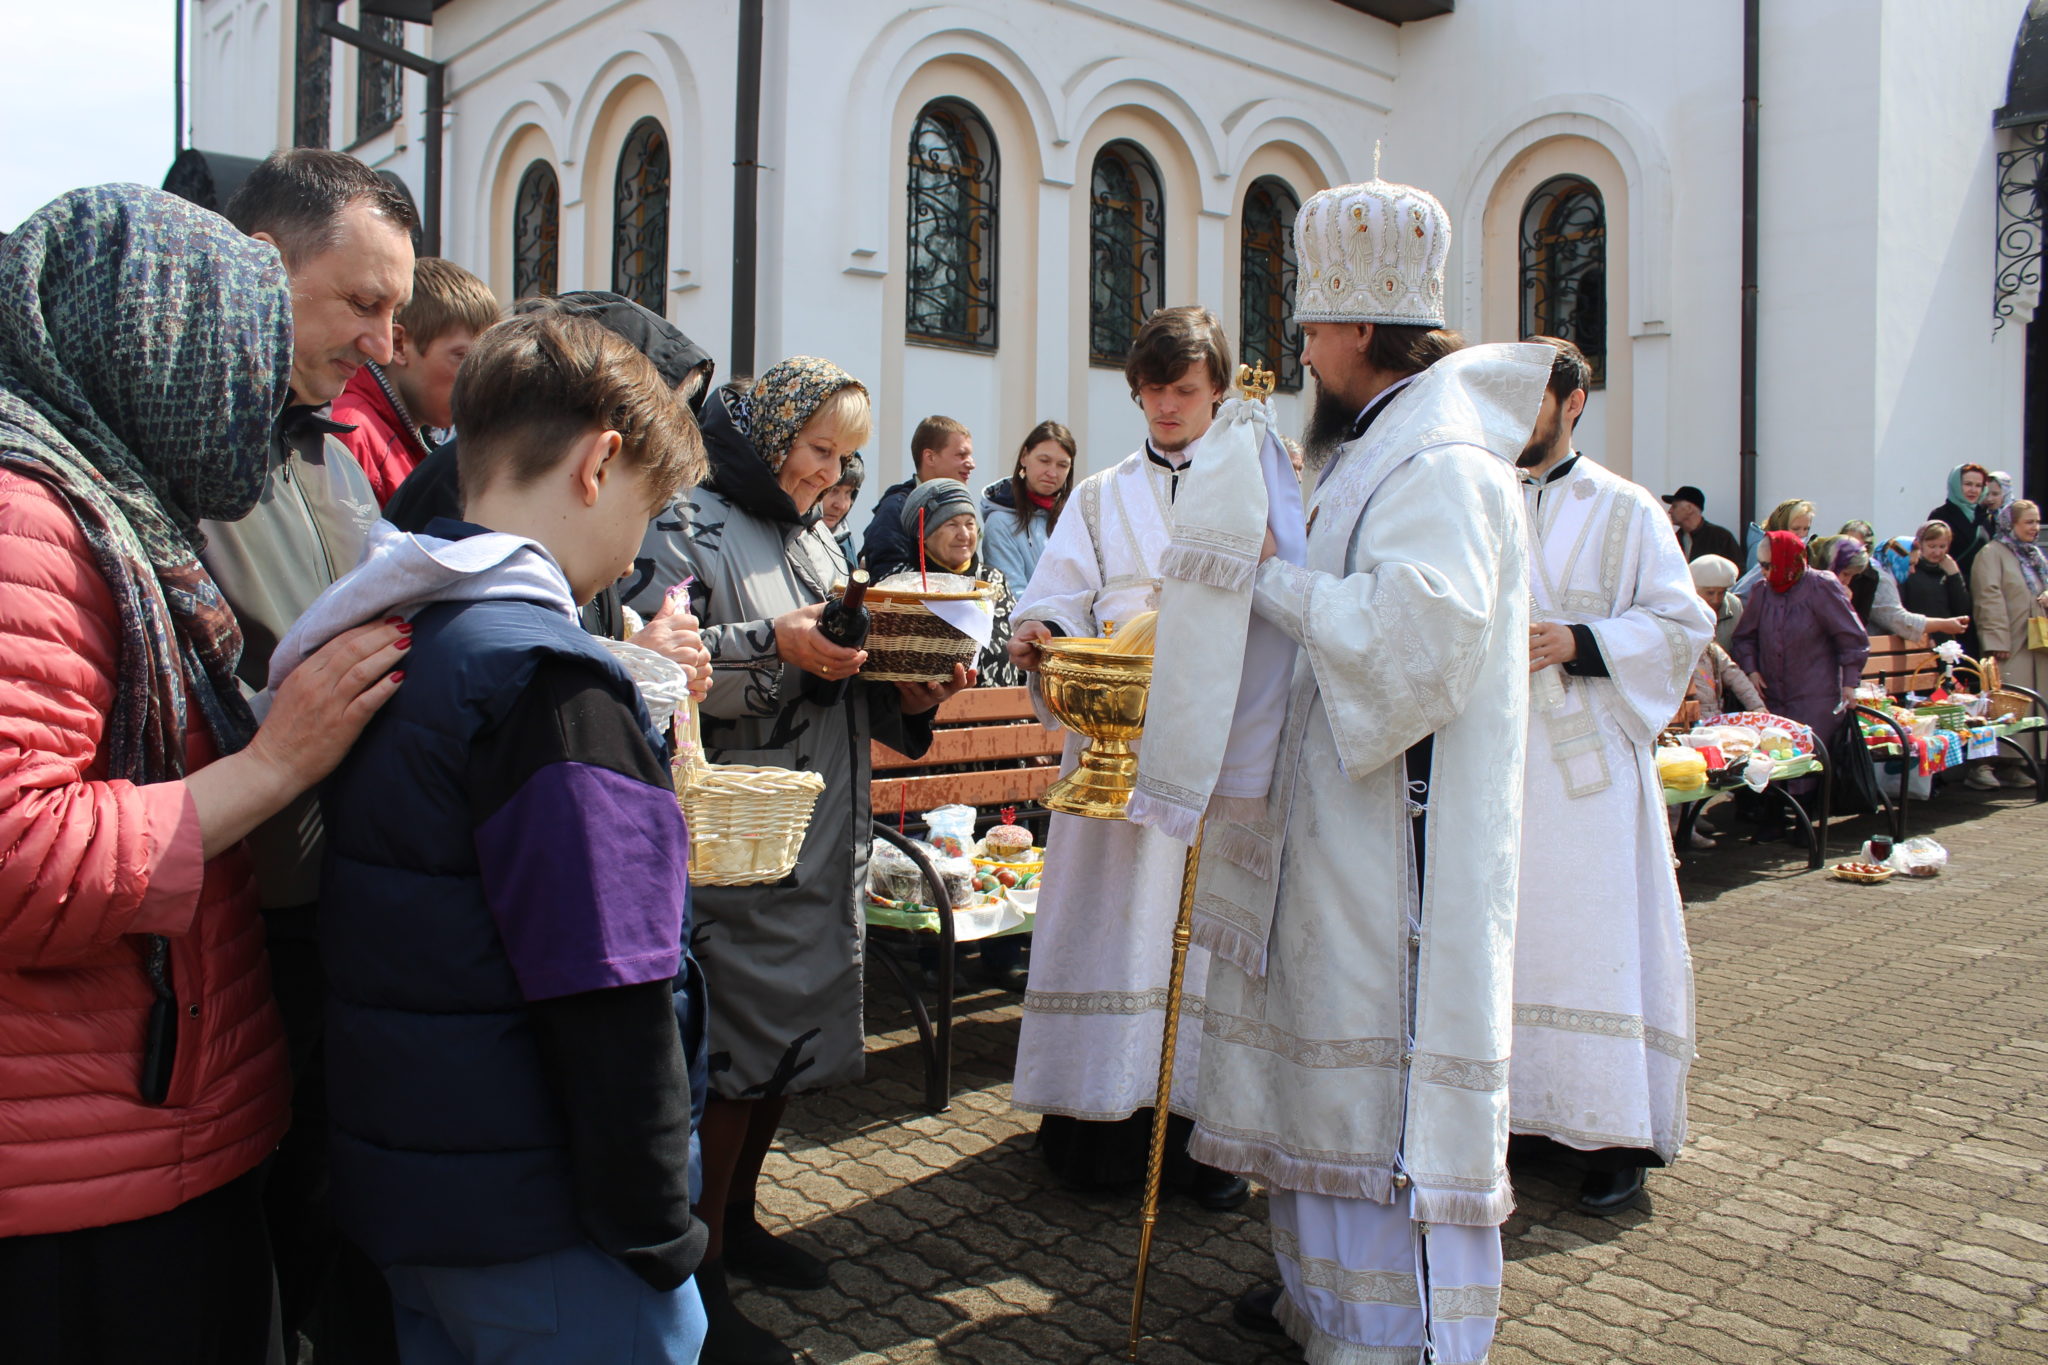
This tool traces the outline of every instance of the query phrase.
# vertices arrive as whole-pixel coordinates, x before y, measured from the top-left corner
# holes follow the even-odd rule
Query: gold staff
[[[1041,802],[1049,809],[1096,819],[1124,820],[1138,765],[1128,743],[1142,734],[1152,663],[1150,655],[1121,653],[1107,647],[1107,639],[1046,640],[1040,688],[1048,706],[1066,725],[1089,739],[1075,770],[1049,788]],[[1137,1359],[1151,1248],[1157,1221],[1194,898],[1203,832],[1199,825],[1185,858],[1172,953],[1131,1314],[1127,1359]],[[1273,372],[1243,364],[1238,370],[1238,387],[1249,401],[1262,402],[1276,387]]]

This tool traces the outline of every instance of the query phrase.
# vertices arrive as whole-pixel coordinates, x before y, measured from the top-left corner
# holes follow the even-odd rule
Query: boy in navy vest
[[[463,366],[454,391],[465,521],[437,520],[419,537],[379,524],[363,563],[312,607],[278,651],[283,672],[341,621],[397,616],[412,623],[403,684],[322,792],[330,843],[319,918],[327,973],[334,1206],[342,1228],[382,1266],[392,1291],[402,1357],[417,1362],[693,1362],[704,1325],[693,1276],[706,1234],[690,1215],[691,1052],[704,1004],[687,952],[686,837],[657,735],[631,678],[577,623],[577,609],[630,568],[650,517],[705,468],[694,422],[647,359],[595,321],[545,312],[508,320],[485,333]]]

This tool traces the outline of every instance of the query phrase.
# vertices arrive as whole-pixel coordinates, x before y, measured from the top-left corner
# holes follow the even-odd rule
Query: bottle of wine
[[[867,639],[870,627],[870,615],[863,602],[871,578],[866,570],[853,570],[841,598],[827,600],[818,624],[818,632],[833,644],[850,649],[860,649]],[[852,678],[826,679],[807,673],[803,683],[803,693],[806,699],[820,705],[835,705],[844,699]]]

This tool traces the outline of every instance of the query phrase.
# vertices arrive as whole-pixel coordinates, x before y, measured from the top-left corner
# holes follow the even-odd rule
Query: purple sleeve
[[[687,836],[672,792],[603,765],[564,761],[538,767],[474,832],[484,891],[522,990],[529,1001],[672,978],[680,967],[688,857]]]

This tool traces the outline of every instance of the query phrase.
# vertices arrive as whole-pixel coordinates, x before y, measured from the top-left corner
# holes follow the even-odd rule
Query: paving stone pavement
[[[1682,875],[1697,973],[1700,1056],[1691,1077],[1691,1139],[1679,1163],[1650,1177],[1652,1208],[1601,1221],[1568,1210],[1577,1175],[1559,1167],[1518,1171],[1519,1209],[1505,1228],[1508,1265],[1494,1364],[1969,1362],[2003,1365],[2048,1359],[2048,806],[1957,788],[1914,810],[1915,831],[1941,839],[1954,858],[1941,878],[1868,888],[1831,881],[1780,846],[1739,845],[1689,856]],[[1007,1102],[1018,1024],[1017,997],[988,992],[961,999],[951,1111],[927,1116],[911,1018],[886,975],[871,972],[868,1080],[796,1102],[762,1185],[766,1215],[837,1257],[832,1288],[810,1294],[745,1293],[741,1303],[814,1363],[1082,1361],[1122,1358],[1136,1237],[1136,1199],[1082,1199],[1056,1186],[1032,1151],[1033,1121]],[[1228,1307],[1238,1291],[1271,1277],[1262,1196],[1238,1213],[1214,1214],[1170,1198],[1158,1225],[1143,1362],[1298,1362],[1294,1348],[1235,1328]],[[1835,857],[1876,828],[1870,819],[1836,824]]]

